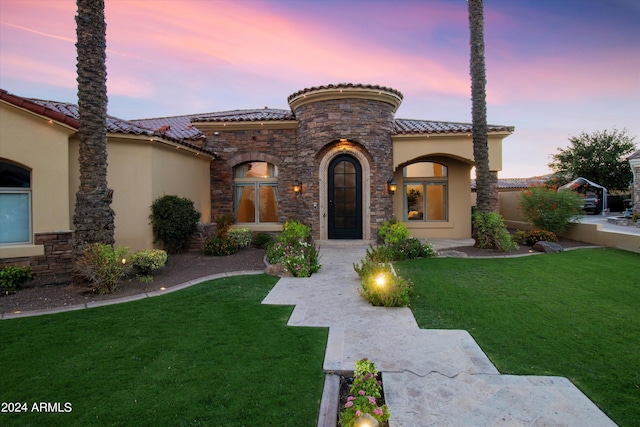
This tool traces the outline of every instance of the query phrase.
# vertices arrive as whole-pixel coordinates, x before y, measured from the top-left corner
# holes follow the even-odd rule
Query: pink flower
[[[372,403],[370,404],[375,405],[376,403],[376,399],[374,397],[370,396],[368,396],[369,403]]]
[[[358,391],[359,395],[364,395],[365,393],[365,391],[364,390],[360,390]]]
[[[345,405],[346,408],[348,408],[352,406],[353,406],[353,401],[348,401]]]
[[[359,410],[356,411],[356,416],[359,417],[363,415],[363,413]]]
[[[373,412],[376,415],[382,416],[383,414],[383,409],[379,407],[378,407],[374,409]]]
[[[356,399],[355,398],[354,396],[348,396],[347,401],[351,401]]]

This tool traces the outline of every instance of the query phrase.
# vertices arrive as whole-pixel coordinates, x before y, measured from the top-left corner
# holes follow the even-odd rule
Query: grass
[[[519,258],[495,259],[425,259],[397,263],[400,275],[411,279],[416,287],[410,306],[421,328],[468,330],[502,374],[554,375],[567,377],[620,426],[637,426],[640,419],[640,255],[613,249],[583,249],[574,251]]]
[[[327,338],[327,329],[285,326],[293,307],[261,305],[262,300],[278,279],[270,275],[229,277],[201,284],[188,289],[158,297],[112,306],[46,316],[0,321],[0,402],[26,402],[30,411],[34,402],[68,402],[73,406],[70,413],[0,413],[0,425],[40,425],[89,426],[94,425],[185,426],[213,425],[218,426],[311,426],[316,424],[324,378],[322,367]]]

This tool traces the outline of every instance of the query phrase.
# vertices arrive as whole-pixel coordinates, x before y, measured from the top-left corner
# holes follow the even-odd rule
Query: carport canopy
[[[563,190],[570,189],[568,190],[573,190],[583,185],[588,185],[593,187],[602,189],[603,195],[602,212],[603,216],[607,206],[607,190],[606,188],[583,177],[579,177],[568,183],[560,187],[559,187],[558,191]]]

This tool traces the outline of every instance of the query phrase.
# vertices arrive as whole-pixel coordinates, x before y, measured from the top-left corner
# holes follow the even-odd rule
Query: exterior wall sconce
[[[387,182],[387,190],[392,196],[397,190],[397,185],[393,178],[394,177],[390,177]]]
[[[300,194],[302,189],[302,182],[299,180],[298,180],[294,183],[293,188],[293,190],[296,196]]]

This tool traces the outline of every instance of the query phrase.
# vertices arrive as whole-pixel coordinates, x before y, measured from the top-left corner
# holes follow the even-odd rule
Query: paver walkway
[[[264,300],[263,304],[296,305],[287,325],[330,327],[324,366],[325,371],[353,371],[356,361],[365,357],[373,361],[383,374],[385,397],[391,414],[390,427],[455,426],[574,426],[579,427],[616,425],[566,378],[553,377],[501,375],[468,332],[457,330],[420,330],[409,308],[394,308],[372,307],[358,295],[359,279],[351,264],[365,258],[366,246],[321,247],[321,270],[309,278],[282,278]]]

